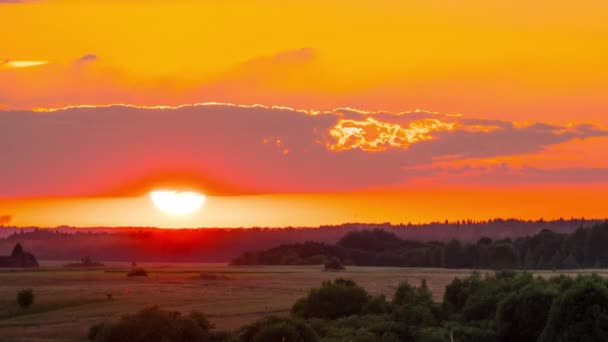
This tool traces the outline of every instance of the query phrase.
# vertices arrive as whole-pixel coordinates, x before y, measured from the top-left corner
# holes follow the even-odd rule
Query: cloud
[[[76,62],[90,62],[98,60],[98,56],[94,54],[86,54],[78,58]]]
[[[480,120],[470,121],[459,116],[420,111],[399,113],[358,111],[350,109],[340,109],[333,111],[304,111],[281,107],[243,106],[224,104],[201,104],[172,107],[142,107],[118,105],[101,107],[73,107],[48,112],[8,111],[0,114],[0,155],[7,161],[0,170],[0,197],[60,195],[126,195],[148,190],[155,186],[175,185],[201,188],[211,194],[235,195],[248,193],[349,191],[398,184],[413,176],[436,175],[436,170],[412,170],[418,167],[435,163],[480,158],[497,158],[525,153],[541,153],[545,148],[575,140],[608,136],[608,131],[587,124],[563,126],[538,123],[525,125],[513,123]],[[599,173],[596,179],[602,179],[604,173]]]
[[[525,166],[515,166],[505,162],[496,164],[484,165],[468,165],[452,167],[448,165],[414,168],[404,171],[407,176],[407,183],[412,184],[422,181],[431,181],[436,184],[478,185],[491,186],[499,185],[504,186],[516,185],[561,184],[579,185],[584,184],[605,184],[608,180],[608,168],[561,167],[544,169],[536,167]]]
[[[0,69],[3,68],[10,68],[14,69],[23,68],[29,68],[43,65],[48,64],[48,61],[26,60],[15,60],[5,59],[4,61],[0,62]]]

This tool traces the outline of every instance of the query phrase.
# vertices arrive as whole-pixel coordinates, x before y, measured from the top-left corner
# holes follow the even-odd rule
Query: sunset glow
[[[0,216],[2,225],[67,225],[238,226],[336,223],[355,220],[400,222],[499,216],[557,218],[562,215],[608,217],[587,190],[608,188],[608,61],[607,1],[467,1],[437,3],[426,1],[294,1],[264,0],[225,2],[212,1],[26,0],[0,2],[0,22],[7,32],[0,40]],[[97,217],[91,203],[96,203],[108,213]],[[392,202],[376,208],[387,192]]]

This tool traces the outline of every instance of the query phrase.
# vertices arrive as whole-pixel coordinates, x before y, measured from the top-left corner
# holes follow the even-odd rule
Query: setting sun
[[[201,208],[206,198],[204,195],[194,192],[181,192],[173,190],[159,190],[150,192],[150,198],[151,200],[157,208],[166,213],[174,215],[183,215],[191,213]]]

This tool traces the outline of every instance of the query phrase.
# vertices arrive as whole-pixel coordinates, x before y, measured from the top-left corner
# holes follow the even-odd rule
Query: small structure
[[[32,254],[23,250],[23,248],[20,243],[17,243],[12,251],[11,255],[7,256],[0,256],[0,267],[10,268],[29,267],[39,267],[36,257]]]

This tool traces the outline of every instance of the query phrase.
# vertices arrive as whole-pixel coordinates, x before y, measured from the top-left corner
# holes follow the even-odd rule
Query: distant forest
[[[546,228],[531,236],[494,240],[488,237],[482,237],[473,243],[464,243],[455,239],[448,242],[437,241],[425,242],[403,239],[391,232],[379,229],[349,232],[335,244],[309,242],[283,245],[264,251],[244,253],[232,261],[232,265],[293,265],[320,264],[337,259],[346,265],[457,268],[506,269],[556,269],[601,268],[608,267],[608,221],[588,227],[581,227],[571,233],[557,233]]]
[[[582,227],[589,227],[605,221],[575,218],[550,221],[541,220],[525,221],[510,219],[495,219],[487,221],[460,220],[453,222],[438,222],[426,224],[363,224],[355,223],[314,228],[221,228],[184,229],[130,228],[107,228],[103,227],[87,228],[60,227],[51,229],[0,227],[0,255],[8,255],[18,241],[25,249],[32,252],[40,260],[54,260],[77,261],[87,257],[100,261],[211,262],[227,262],[248,251],[264,250],[286,244],[293,244],[315,241],[331,247],[349,233],[367,230],[381,229],[391,233],[413,246],[407,249],[408,253],[418,249],[437,254],[432,265],[440,265],[447,260],[446,267],[457,267],[450,264],[454,258],[438,253],[453,244],[450,240],[459,240],[461,248],[454,246],[456,250],[472,251],[470,245],[478,246],[479,237],[487,237],[492,241],[491,245],[501,246],[498,242],[530,236],[547,229],[558,235],[572,233]],[[543,263],[551,262],[555,249],[550,252],[543,253]],[[519,260],[528,252],[515,246]],[[354,263],[363,263],[353,255],[349,259]],[[409,261],[407,265],[422,263]],[[570,253],[564,253],[564,257],[568,258]],[[468,265],[459,261],[457,265]]]

